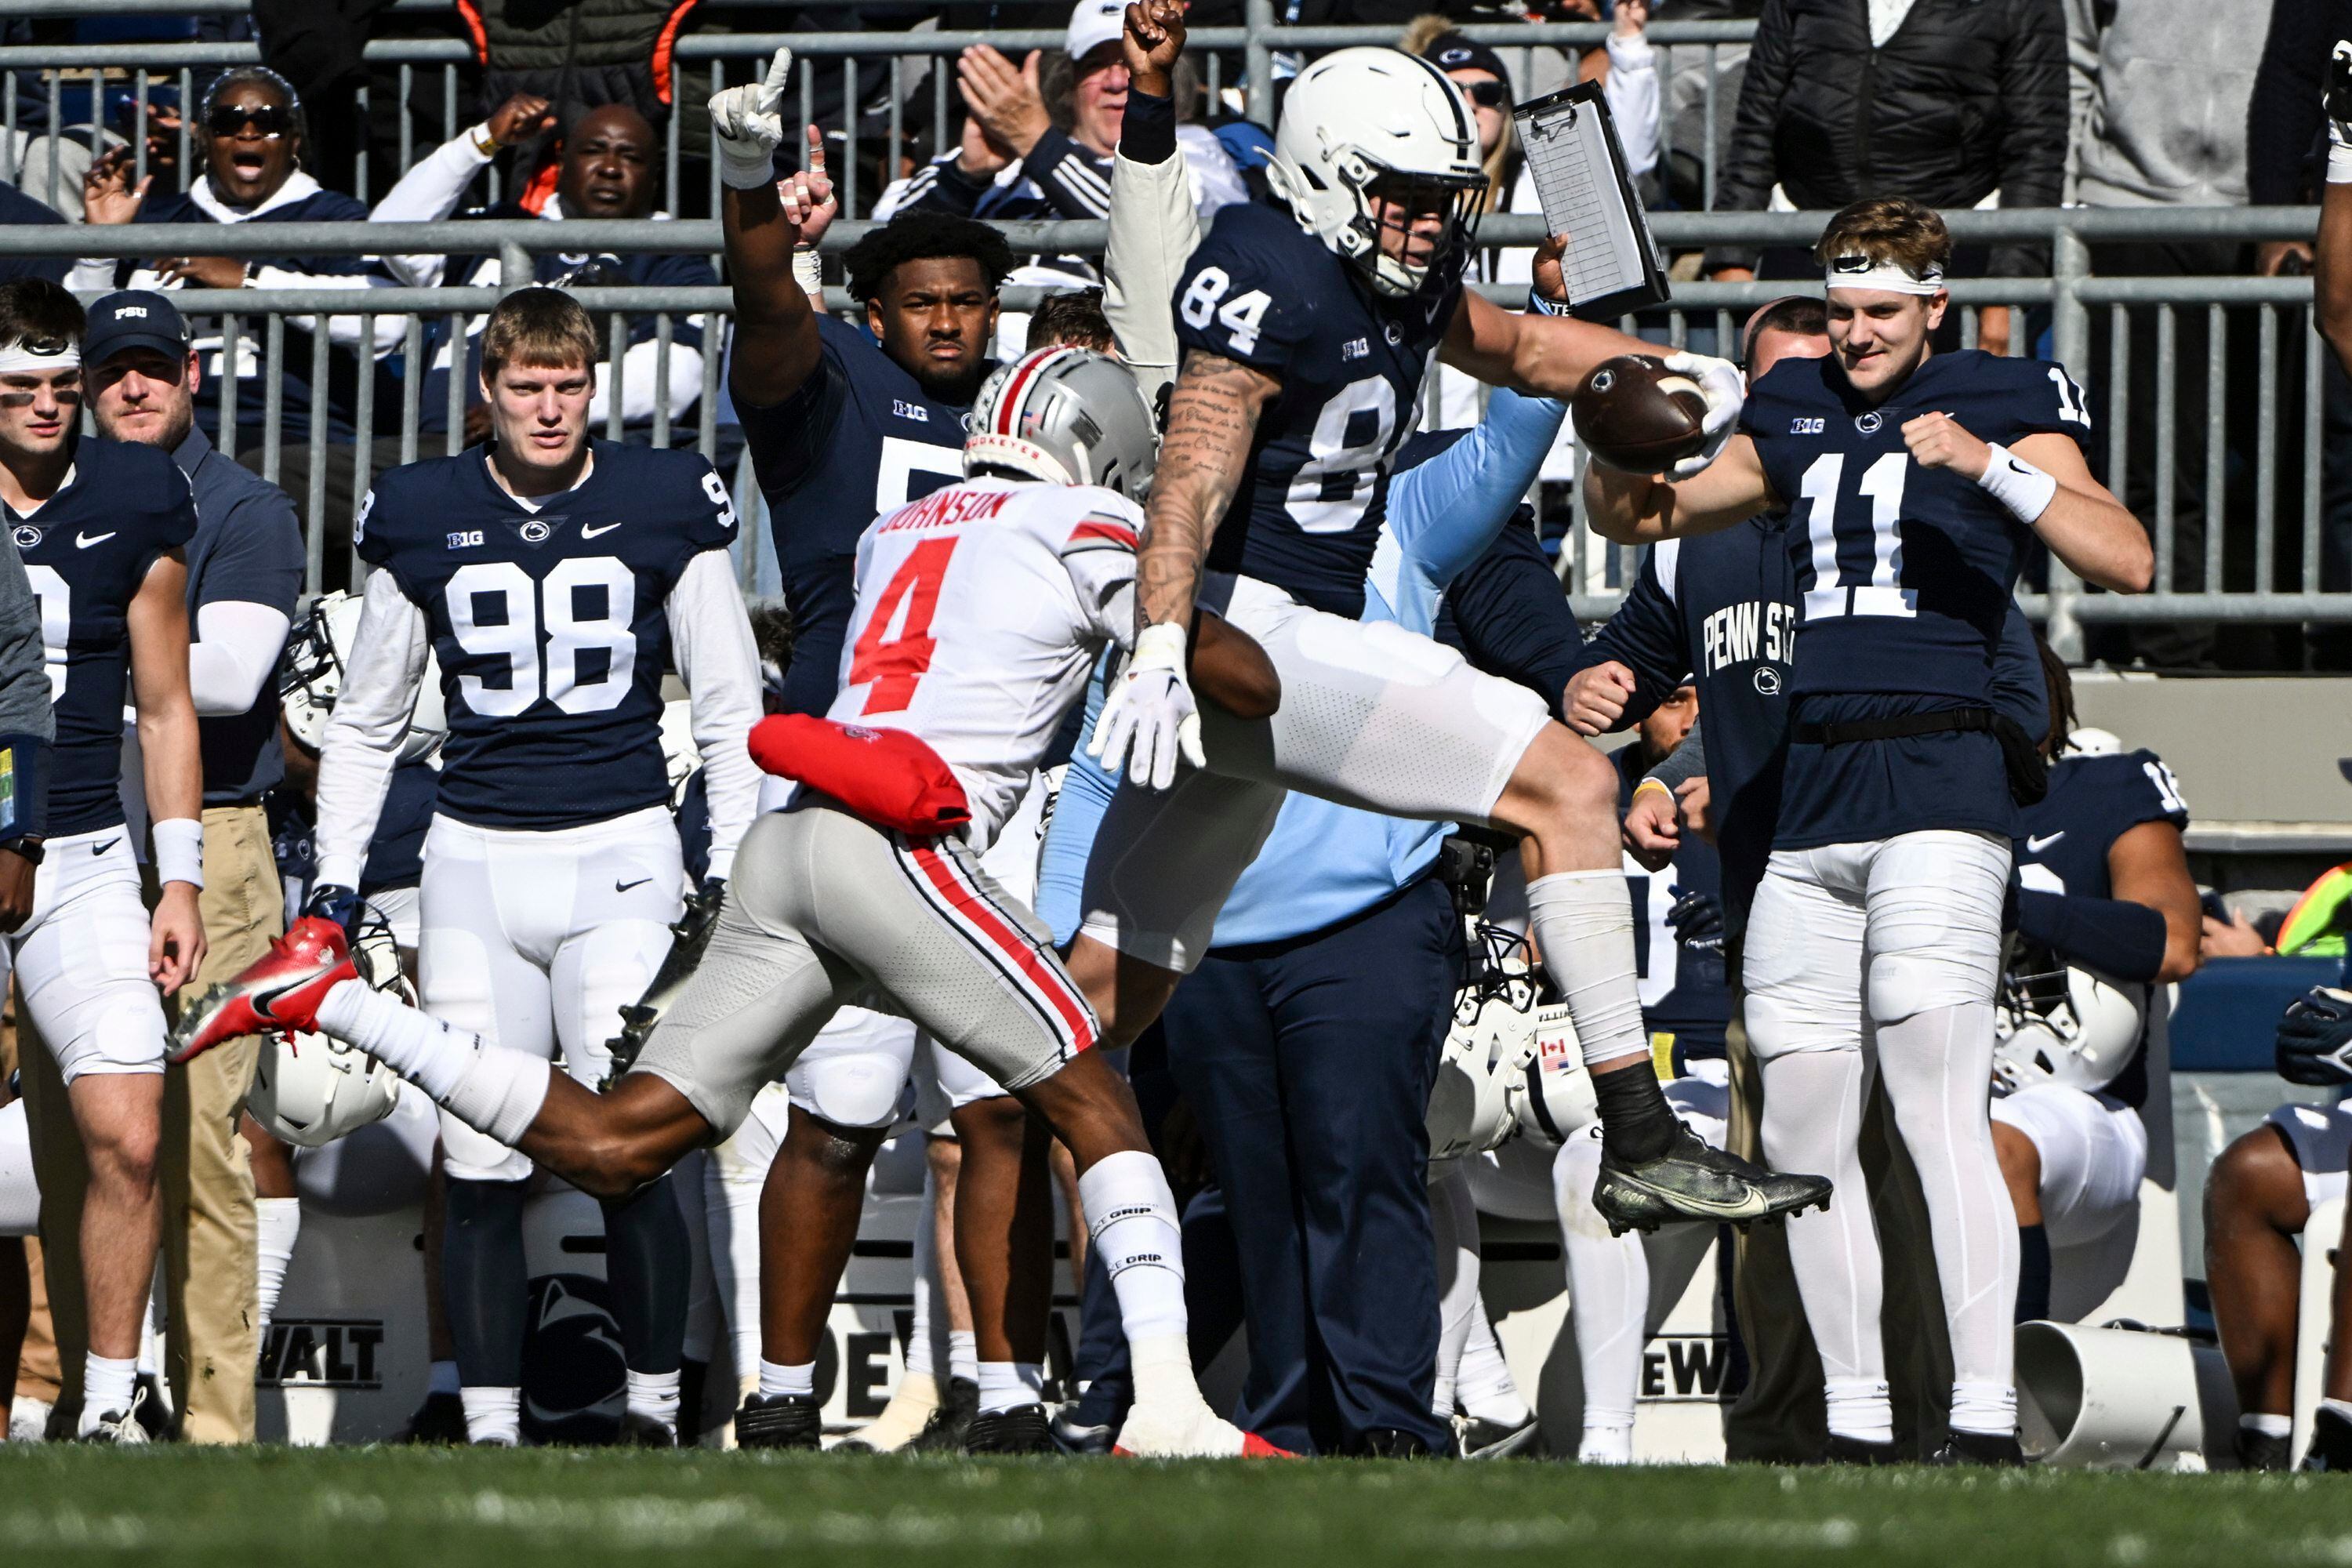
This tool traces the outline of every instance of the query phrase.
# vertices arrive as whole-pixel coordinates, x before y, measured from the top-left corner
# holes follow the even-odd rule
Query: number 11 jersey
[[[591,440],[592,468],[579,485],[530,509],[497,484],[481,447],[396,468],[381,477],[362,512],[354,544],[364,562],[392,574],[403,595],[422,611],[441,674],[447,721],[437,810],[465,823],[494,828],[543,830],[603,820],[668,801],[669,784],[659,736],[661,684],[670,656],[667,600],[695,556],[730,545],[737,522],[724,483],[700,455]]]

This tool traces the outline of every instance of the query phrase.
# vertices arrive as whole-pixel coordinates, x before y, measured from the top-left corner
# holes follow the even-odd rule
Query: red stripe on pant
[[[1056,968],[1045,963],[1024,935],[1008,925],[983,896],[966,882],[948,858],[934,849],[918,845],[909,847],[913,860],[929,881],[985,940],[1013,960],[1066,1026],[1078,1051],[1090,1048],[1096,1038],[1089,1008]]]

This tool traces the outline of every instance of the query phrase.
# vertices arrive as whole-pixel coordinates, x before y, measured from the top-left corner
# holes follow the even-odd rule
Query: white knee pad
[[[1755,898],[1743,950],[1744,1018],[1751,1050],[1760,1062],[1788,1054],[1861,1049],[1864,1030],[1864,913],[1859,896],[1825,885],[1815,855],[1775,851]]]
[[[2009,844],[1982,834],[1949,831],[1902,834],[1879,848],[1871,864],[1868,883],[1869,1003],[1872,1018],[1883,1026],[1937,1007],[1990,1003],[1994,997],[2000,966],[2000,919],[2011,858]]]
[[[916,1053],[916,1027],[909,1020],[857,1007],[845,1007],[824,1026],[787,1072],[785,1083],[792,1104],[808,1114],[838,1127],[867,1129],[885,1127],[896,1121]]]

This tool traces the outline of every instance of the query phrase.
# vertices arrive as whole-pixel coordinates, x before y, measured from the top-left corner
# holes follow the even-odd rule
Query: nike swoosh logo
[[[2010,466],[2012,471],[2021,475],[2030,476],[2036,471],[2011,457],[2009,460]]]
[[[109,849],[121,841],[119,837],[106,840],[102,843],[93,846],[92,852],[94,857],[103,855]]]
[[[2048,836],[2029,837],[2027,841],[2027,849],[2029,853],[2039,853],[2049,846],[2057,842],[2065,836],[2064,829]]]
[[[76,542],[79,548],[86,549],[115,537],[117,530],[94,536],[84,533],[77,533]]]
[[[580,537],[583,540],[590,540],[610,531],[623,525],[619,521],[612,523],[592,527],[583,527],[580,531]]]
[[[629,881],[615,881],[615,892],[625,892],[636,887],[645,885],[652,880],[652,877],[646,877]]]
[[[274,989],[255,994],[249,1000],[250,1005],[259,1017],[275,1020],[277,1016],[274,1004],[309,982],[313,976],[291,981]]]

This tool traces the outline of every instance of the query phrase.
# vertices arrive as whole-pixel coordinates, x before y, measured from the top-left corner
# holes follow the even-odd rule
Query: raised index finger
[[[824,133],[819,125],[810,124],[805,127],[805,135],[808,145],[807,166],[811,174],[823,174],[826,169]]]

